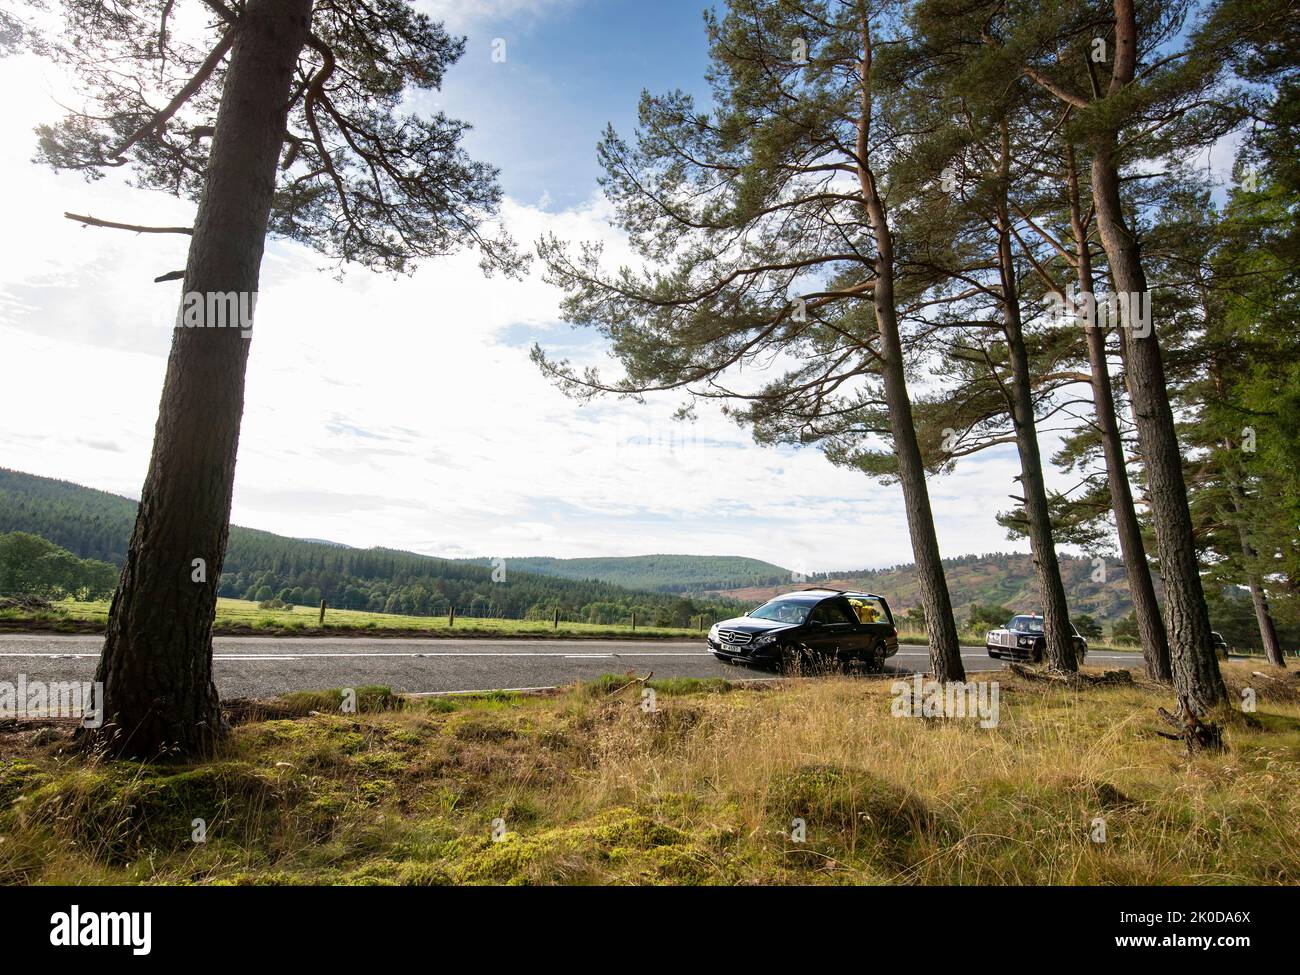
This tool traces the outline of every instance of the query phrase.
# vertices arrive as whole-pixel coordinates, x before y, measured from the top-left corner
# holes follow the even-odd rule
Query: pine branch
[[[139,225],[103,220],[92,216],[65,212],[63,217],[86,225],[104,228],[126,230],[138,233],[165,234],[179,234],[192,235],[193,231],[192,227],[166,227]]]

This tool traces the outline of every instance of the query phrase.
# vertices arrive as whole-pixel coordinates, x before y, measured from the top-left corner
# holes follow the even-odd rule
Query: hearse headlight
[[[756,636],[752,642],[752,646],[759,647],[764,646],[774,642],[777,638],[777,633],[768,633]]]
[[[715,623],[710,628],[708,635],[709,640],[716,643],[719,639],[719,626]]]
[[[1032,638],[1025,636],[1021,636],[1018,640],[1018,645],[1022,647],[1028,647],[1032,645]]]

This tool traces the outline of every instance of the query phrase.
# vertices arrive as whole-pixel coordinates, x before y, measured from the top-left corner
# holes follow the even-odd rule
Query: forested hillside
[[[676,593],[685,593],[777,584],[790,578],[790,571],[768,562],[740,556],[707,556],[664,554],[642,556],[562,559],[537,557],[509,558],[508,564],[523,571],[579,580],[598,580],[634,589]]]
[[[120,566],[125,555],[135,515],[136,502],[117,495],[58,480],[0,468],[0,532],[21,531],[37,535],[82,557],[111,562]]]
[[[1019,553],[993,553],[952,558],[943,561],[955,612],[959,619],[965,619],[972,604],[1006,605],[1021,611],[1037,609],[1036,583],[1031,556]],[[918,583],[915,566],[908,564],[873,570],[847,570],[809,574],[805,582],[721,590],[716,591],[751,601],[805,586],[823,585],[833,588],[858,588],[885,594],[898,615],[919,605]],[[1105,583],[1093,581],[1094,565],[1090,559],[1061,557],[1063,579],[1073,612],[1087,613],[1105,621],[1118,620],[1133,611],[1123,567],[1113,560],[1107,567]]]
[[[523,571],[522,565],[507,561],[494,582],[492,564],[453,561],[388,549],[355,549],[328,542],[300,540],[232,525],[219,593],[223,596],[262,600],[276,598],[299,605],[316,605],[323,598],[337,608],[420,615],[442,615],[453,605],[461,616],[549,619],[557,609],[564,620],[607,624],[627,621],[633,611],[646,625],[688,625],[697,614],[714,619],[734,615],[738,605],[730,598],[690,599],[661,593],[637,592],[607,582],[579,580]],[[0,532],[21,531],[40,536],[81,557],[122,564],[134,519],[136,501],[62,481],[0,469]]]
[[[959,619],[965,619],[972,604],[1009,606],[1017,611],[1041,611],[1033,562],[1030,554],[997,552],[944,559],[944,565],[955,611]],[[1089,558],[1079,558],[1061,555],[1061,574],[1072,612],[1089,614],[1102,621],[1116,621],[1133,611],[1123,564],[1114,558],[1097,565]],[[821,574],[817,578],[851,580],[850,584],[893,595],[893,600],[905,608],[918,604],[914,565],[903,565],[875,570]]]

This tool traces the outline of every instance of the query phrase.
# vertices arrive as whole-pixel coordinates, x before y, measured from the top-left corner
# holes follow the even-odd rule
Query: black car
[[[987,631],[986,637],[986,649],[989,657],[1021,657],[1037,663],[1042,661],[1046,646],[1044,617],[1034,614],[1015,615],[1004,627]],[[1071,623],[1070,632],[1077,660],[1082,663],[1088,651],[1088,642]]]
[[[1230,647],[1222,634],[1217,631],[1212,631],[1211,634],[1213,647],[1217,658],[1225,661],[1229,659]]]
[[[816,669],[860,663],[873,672],[882,671],[886,658],[898,652],[898,635],[886,598],[875,594],[825,589],[809,589],[779,595],[744,616],[714,624],[708,635],[709,648],[719,660],[785,669]]]

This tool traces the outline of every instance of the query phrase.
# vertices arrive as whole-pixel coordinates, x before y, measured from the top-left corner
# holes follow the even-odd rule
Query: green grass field
[[[454,626],[449,626],[448,617],[419,617],[334,609],[327,609],[324,630],[318,628],[319,610],[302,606],[284,610],[260,609],[255,602],[219,597],[215,632],[263,631],[270,635],[327,635],[331,633],[375,633],[438,636],[480,635],[502,636],[573,637],[699,638],[701,634],[697,629],[618,625],[607,625],[560,621],[557,628],[551,622],[473,618],[457,615]],[[44,625],[53,630],[74,629],[78,623],[107,624],[109,605],[108,601],[85,602],[66,600],[56,603],[54,612],[31,612],[9,609],[0,611],[0,622],[11,620]]]
[[[388,635],[464,636],[468,635],[553,637],[691,639],[701,636],[699,629],[617,625],[608,625],[561,621],[555,628],[550,621],[531,621],[457,616],[453,627],[446,616],[420,617],[327,608],[324,631],[318,627],[318,610],[301,606],[283,610],[260,609],[255,602],[219,597],[215,632],[245,633],[250,630],[285,636],[372,632]],[[41,624],[52,630],[73,629],[79,624],[105,625],[110,604],[106,601],[81,602],[66,600],[55,603],[55,613],[35,613],[17,610],[0,610],[0,625],[7,619]],[[928,642],[924,630],[899,629],[899,641],[908,645],[924,645]],[[1092,649],[1140,653],[1140,648],[1127,644],[1093,643]],[[984,631],[961,631],[960,636],[965,645],[982,645]]]

